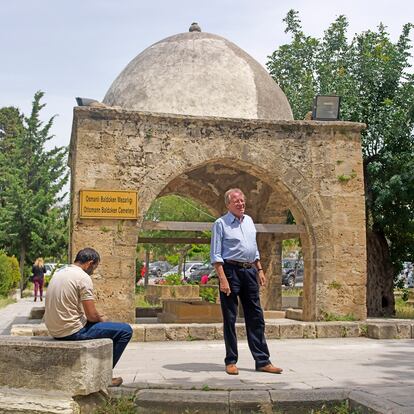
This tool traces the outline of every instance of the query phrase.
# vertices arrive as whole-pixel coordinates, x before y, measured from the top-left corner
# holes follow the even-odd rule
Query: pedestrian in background
[[[34,286],[34,300],[36,303],[38,294],[39,294],[40,301],[43,301],[43,295],[44,277],[46,270],[43,258],[39,257],[35,261],[32,267],[33,280]]]

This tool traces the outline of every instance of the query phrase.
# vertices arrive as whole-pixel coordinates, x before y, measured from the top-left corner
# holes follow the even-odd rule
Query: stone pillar
[[[264,310],[281,310],[282,306],[281,290],[282,290],[281,258],[282,252],[282,242],[273,234],[261,233],[257,235],[257,241],[259,250],[261,257],[261,261],[267,280],[266,286],[261,293],[261,304]]]

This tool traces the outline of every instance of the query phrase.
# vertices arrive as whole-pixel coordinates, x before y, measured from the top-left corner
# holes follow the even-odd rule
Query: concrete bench
[[[108,339],[103,339],[80,341],[60,341],[47,337],[0,336],[0,392],[2,387],[7,387],[12,389],[39,390],[43,393],[50,391],[62,393],[70,397],[87,395],[101,390],[105,390],[110,383],[112,375],[112,341]]]

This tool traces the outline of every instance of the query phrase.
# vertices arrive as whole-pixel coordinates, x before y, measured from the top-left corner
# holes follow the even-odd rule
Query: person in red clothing
[[[43,258],[40,257],[35,260],[34,266],[33,264],[32,269],[34,288],[34,300],[36,303],[38,292],[39,294],[40,301],[43,301],[43,294],[44,276],[46,272],[46,267],[45,269]]]

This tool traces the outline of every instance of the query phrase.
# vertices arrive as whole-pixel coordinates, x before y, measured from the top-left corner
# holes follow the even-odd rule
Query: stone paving
[[[16,303],[11,304],[4,308],[0,308],[0,335],[9,335],[11,331],[12,325],[21,324],[37,324],[40,322],[37,320],[33,320],[29,319],[29,315],[32,308],[44,304],[41,302],[34,302],[32,296],[18,300]]]
[[[365,338],[329,338],[325,339],[304,339],[268,340],[271,355],[274,363],[285,369],[282,375],[273,375],[256,372],[246,341],[239,341],[239,376],[230,376],[225,373],[223,365],[224,344],[220,341],[130,343],[114,372],[124,378],[124,391],[151,388],[167,388],[185,390],[228,390],[283,391],[299,390],[305,392],[323,390],[327,399],[336,390],[341,389],[358,393],[372,403],[377,402],[380,407],[387,407],[387,411],[376,412],[414,413],[414,344],[412,340],[376,340]]]
[[[135,394],[142,405],[170,404],[173,400],[177,403],[193,400],[193,408],[202,402],[206,412],[233,412],[231,407],[257,406],[274,400],[281,401],[323,399],[353,399],[370,408],[373,413],[414,413],[414,341],[410,339],[374,339],[355,337],[351,338],[285,339],[269,339],[268,343],[274,363],[285,369],[282,375],[273,375],[256,372],[245,338],[239,341],[239,376],[227,376],[223,367],[224,347],[222,340],[196,341],[131,342],[114,371],[114,375],[124,377],[124,385],[118,389],[112,389],[113,393]],[[40,305],[27,298],[0,310],[0,333],[9,334],[10,326],[16,323],[38,323],[39,321],[27,319],[31,309]],[[223,403],[227,408],[222,411]]]

